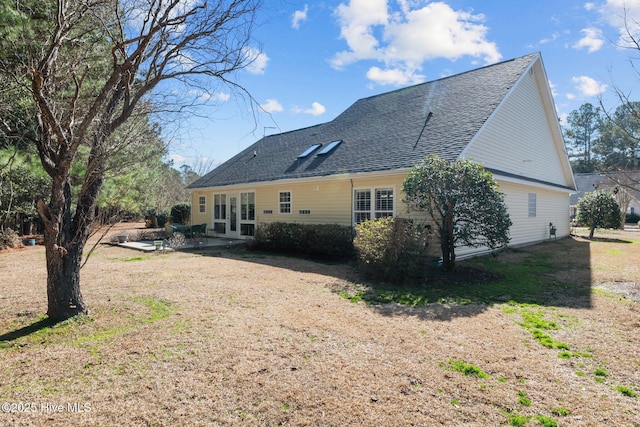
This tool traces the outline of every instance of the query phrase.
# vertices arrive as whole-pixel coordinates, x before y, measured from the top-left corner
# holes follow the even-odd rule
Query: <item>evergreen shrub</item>
[[[406,283],[424,280],[428,269],[436,258],[428,255],[430,229],[417,224],[411,220],[388,217],[366,221],[357,225],[354,243],[359,263],[360,270],[365,276],[395,283]]]
[[[352,227],[333,224],[308,224],[277,222],[260,224],[256,231],[255,236],[258,249],[275,252],[296,254],[313,258],[329,260],[348,260],[354,257],[353,236]]]

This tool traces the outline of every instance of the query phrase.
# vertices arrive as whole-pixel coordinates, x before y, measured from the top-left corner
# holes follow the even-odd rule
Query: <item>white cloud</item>
[[[585,10],[590,11],[595,9],[596,5],[594,3],[588,2],[589,3],[585,3],[584,6]]]
[[[375,66],[368,71],[371,76],[380,78],[383,71],[388,75],[399,70],[412,70],[409,74],[419,72],[424,61],[439,58],[454,60],[464,56],[470,56],[483,59],[485,63],[493,63],[499,61],[501,57],[496,44],[486,39],[488,28],[482,24],[486,18],[482,15],[453,9],[444,2],[433,2],[415,10],[410,8],[417,3],[406,0],[397,0],[401,8],[397,11],[390,11],[389,0],[350,0],[348,4],[340,4],[335,11],[341,30],[341,35],[350,49],[336,53],[331,62],[333,67],[338,69],[361,60],[374,60],[384,63],[384,69]],[[382,81],[390,81],[387,77]]]
[[[594,79],[590,77],[586,76],[580,76],[576,77],[573,77],[572,80],[576,88],[582,96],[589,97],[597,96],[603,93],[606,89],[608,85],[601,84]]]
[[[283,111],[283,107],[277,100],[273,99],[268,99],[267,98],[266,103],[260,105],[261,109],[268,113],[278,112],[282,112]]]
[[[263,52],[253,48],[247,47],[249,48],[245,48],[245,54],[249,61],[251,62],[246,68],[247,71],[253,74],[264,74],[268,62],[270,58]]]
[[[554,32],[551,36],[540,40],[539,44],[544,44],[552,42],[558,39],[559,35],[559,33],[558,32]]]
[[[326,112],[326,108],[321,104],[317,102],[313,102],[311,108],[305,109],[298,107],[294,107],[293,110],[294,113],[299,113],[317,116],[324,114]]]
[[[383,59],[383,57],[378,51],[378,41],[373,33],[375,26],[388,24],[389,18],[387,11],[387,0],[351,0],[350,5],[340,4],[335,11],[341,27],[341,37],[346,41],[351,51],[339,52],[332,62],[335,68],[339,68],[362,59]]]
[[[308,10],[308,6],[306,3],[303,10],[296,10],[293,15],[292,20],[292,28],[297,29],[299,28],[300,22],[305,21],[306,21],[307,17]]]
[[[398,68],[394,69],[386,69],[384,70],[375,66],[369,69],[366,75],[368,79],[380,85],[394,85],[398,86],[402,85],[415,84],[424,81],[425,75],[415,74],[415,70],[403,70]]]
[[[208,93],[202,93],[197,97],[201,100],[207,101],[211,100],[216,101],[225,102],[229,100],[231,96],[229,93],[219,92],[217,92],[212,94]]]
[[[611,26],[617,29],[619,34],[618,44],[624,47],[630,47],[635,48],[629,37],[628,31],[630,31],[632,36],[637,39],[640,35],[638,25],[635,23],[640,22],[640,0],[607,0],[605,4],[600,7],[599,11],[603,19]],[[630,25],[628,27],[624,26],[626,22]]]
[[[580,31],[585,35],[577,43],[572,46],[577,49],[587,48],[588,53],[592,53],[599,50],[602,46],[604,42],[603,35],[601,30],[597,28],[585,28]]]

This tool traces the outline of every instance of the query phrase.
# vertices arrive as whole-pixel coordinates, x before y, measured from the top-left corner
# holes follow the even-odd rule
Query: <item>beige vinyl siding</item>
[[[536,73],[543,73],[538,67],[534,67],[535,72],[526,73],[463,154],[464,157],[480,162],[486,167],[562,185],[572,186],[572,178],[565,175],[561,158],[566,157],[561,136],[551,130],[559,124],[549,122],[550,118],[545,110]],[[555,116],[550,119],[558,121]],[[546,108],[553,108],[552,104]]]
[[[352,225],[352,203],[353,189],[359,189],[394,188],[394,212],[398,215],[407,211],[402,204],[400,192],[406,174],[399,173],[391,176],[366,176],[350,177],[344,176],[328,177],[323,180],[301,182],[297,183],[289,181],[275,182],[256,189],[256,208],[257,222],[289,222],[304,223]],[[279,194],[282,190],[291,192],[291,213],[283,214],[279,213]],[[273,212],[265,215],[265,210]],[[306,212],[301,215],[300,211]]]
[[[196,191],[191,194],[191,224],[201,224],[206,223],[209,228],[211,225],[211,215],[213,203],[213,198],[210,192],[206,191]],[[199,213],[199,198],[205,196],[206,208],[204,213]]]
[[[346,179],[330,179],[323,181],[294,183],[289,181],[280,183],[276,182],[256,189],[256,217],[257,223],[281,222],[310,223],[321,223],[350,225],[350,181]],[[280,192],[291,192],[291,213],[279,213],[279,198]],[[264,210],[273,212],[265,215]],[[300,214],[301,210],[309,213]]]

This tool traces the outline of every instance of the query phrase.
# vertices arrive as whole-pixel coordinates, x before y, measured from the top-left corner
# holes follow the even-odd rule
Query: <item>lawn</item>
[[[49,326],[42,316],[46,309],[44,249],[40,246],[0,252],[0,405],[0,425],[96,426],[357,425],[394,426],[421,425],[640,426],[640,231],[611,231],[598,233],[592,242],[578,236],[459,262],[460,271],[452,276],[431,275],[429,285],[399,286],[362,282],[349,265],[336,265],[228,248],[162,254],[144,254],[116,246],[100,245],[82,271],[83,294],[91,315]]]

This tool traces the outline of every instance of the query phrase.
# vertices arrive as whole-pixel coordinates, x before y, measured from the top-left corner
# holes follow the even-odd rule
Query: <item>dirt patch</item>
[[[636,302],[640,302],[640,282],[608,282],[597,285],[597,288],[606,290],[617,294]]]

